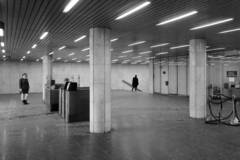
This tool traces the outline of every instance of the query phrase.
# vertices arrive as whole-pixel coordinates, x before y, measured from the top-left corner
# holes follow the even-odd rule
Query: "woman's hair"
[[[25,75],[27,78],[27,74],[25,72],[24,74],[23,72],[22,77]]]

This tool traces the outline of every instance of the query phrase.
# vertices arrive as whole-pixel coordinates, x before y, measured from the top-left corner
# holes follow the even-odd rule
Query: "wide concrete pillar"
[[[48,81],[49,83],[52,78],[52,55],[44,55],[43,58],[43,75],[42,73],[43,77],[43,100],[44,102],[46,98],[45,97],[45,85],[47,85]]]
[[[190,108],[190,117],[195,118],[202,118],[206,117],[206,100],[207,96],[206,87],[206,72],[207,66],[206,59],[207,61],[206,50],[206,40],[202,39],[191,39],[190,42],[189,66],[190,68],[190,100],[189,104]]]
[[[111,131],[111,48],[110,33],[110,29],[104,28],[91,28],[90,31],[90,133],[106,133]]]
[[[154,90],[154,64],[153,60],[149,60],[149,93],[152,94],[153,94]]]

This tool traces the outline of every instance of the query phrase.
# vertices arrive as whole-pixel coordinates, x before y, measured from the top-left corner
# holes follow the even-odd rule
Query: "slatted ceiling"
[[[91,14],[84,17],[82,17],[86,19],[83,19],[83,20],[79,22],[77,21],[72,21],[77,23],[70,24],[72,23],[69,24],[72,25],[71,29],[73,30],[77,30],[79,28],[80,31],[82,28],[86,30],[85,33],[86,31],[89,32],[89,28],[93,26],[92,23],[95,20],[90,19],[89,16],[92,16],[93,12],[99,13],[96,15],[98,16],[94,19],[100,19],[100,20],[99,20],[96,22],[94,22],[98,25],[102,25],[100,24],[105,22],[103,21],[100,18],[105,16],[100,13],[97,12],[100,12],[101,10],[105,10],[103,9],[107,6],[106,4],[101,6],[104,8],[102,8],[99,6],[95,6],[95,8],[92,8]],[[116,5],[112,4],[113,5],[108,7],[115,9],[113,8],[119,5]],[[70,37],[70,38],[72,37],[74,33],[73,34],[69,34],[67,37],[67,38]],[[84,25],[80,25],[83,23],[84,21]],[[100,22],[102,23],[99,23]],[[80,26],[82,27],[79,27]]]
[[[112,30],[113,38],[118,38],[120,39],[112,44],[114,48],[113,56],[117,56],[124,55],[120,52],[130,49],[127,45],[138,40],[147,40],[146,47],[163,42],[171,43],[168,47],[180,45],[185,43],[188,44],[190,38],[200,36],[199,31],[189,31],[189,29],[195,27],[197,22],[203,22],[207,20],[211,20],[217,17],[228,17],[233,14],[235,19],[232,25],[229,22],[223,25],[210,27],[203,32],[202,36],[206,36],[208,42],[215,46],[225,44],[230,48],[239,47],[238,43],[239,37],[226,36],[225,38],[220,38],[214,32],[228,29],[232,26],[236,27],[239,21],[236,17],[240,13],[238,10],[239,2],[222,0],[218,1],[169,1],[157,0],[151,2],[153,3],[142,10],[130,16],[120,20],[114,20],[117,16],[121,15],[123,8],[127,10],[131,1],[106,1],[102,0],[98,1],[85,1],[76,5],[72,10],[67,13],[61,13],[66,4],[66,0],[18,0],[10,0],[7,6],[7,14],[3,10],[3,16],[8,17],[8,29],[13,28],[9,37],[12,48],[8,50],[17,57],[21,58],[36,42],[38,45],[27,58],[35,60],[41,57],[41,50],[50,45],[57,49],[63,45],[67,45],[67,49],[65,49],[65,58],[69,54],[68,48],[75,48],[78,50],[84,49],[89,42],[86,38],[78,43],[72,42],[82,35],[89,35],[89,28],[96,26],[109,26]],[[156,27],[156,24],[178,13],[184,13],[189,10],[197,10],[199,13],[191,17],[167,25]],[[40,35],[46,30],[50,32],[48,36],[43,40],[39,40]],[[133,57],[140,52],[137,51],[142,49],[141,46],[134,46],[136,52],[127,54]],[[86,59],[86,54],[80,52],[78,57]],[[170,55],[177,55],[179,50],[175,51],[170,50]],[[167,49],[162,47],[158,50],[153,49],[153,52],[159,52]],[[11,18],[11,3],[14,7],[14,14]],[[31,32],[18,28],[27,28],[23,25],[28,26]],[[228,10],[227,14],[221,11],[225,9]],[[54,56],[59,57],[57,52]],[[5,45],[9,45],[7,40]],[[64,56],[64,53],[58,53],[60,54]]]

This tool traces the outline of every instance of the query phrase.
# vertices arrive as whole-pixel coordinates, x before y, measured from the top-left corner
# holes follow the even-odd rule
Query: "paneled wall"
[[[156,93],[169,94],[188,95],[189,77],[189,71],[188,66],[184,65],[178,65],[180,66],[172,65],[164,65],[160,66],[160,64],[155,64],[154,67],[154,92]],[[170,82],[169,83],[168,86],[166,85],[166,81]],[[165,71],[165,75],[164,73]]]
[[[0,94],[6,94],[19,93],[19,80],[23,73],[27,73],[30,84],[30,92],[35,93],[42,92],[42,62],[32,62],[24,61],[26,62],[14,61],[0,61]],[[139,79],[139,88],[145,92],[148,92],[148,80],[149,78],[148,65],[122,65],[112,64],[112,89],[116,89],[131,90],[129,86],[122,82],[122,79],[132,84],[132,79],[136,74]],[[84,87],[89,86],[90,78],[90,69],[89,64],[76,63],[72,63],[54,62],[53,65],[53,79],[58,83],[64,83],[64,78],[68,78],[72,81],[78,82],[78,77],[80,77],[80,86]]]

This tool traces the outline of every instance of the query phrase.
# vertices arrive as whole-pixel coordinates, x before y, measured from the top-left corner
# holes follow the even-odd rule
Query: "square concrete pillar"
[[[45,101],[46,100],[45,95],[45,86],[49,80],[50,81],[52,78],[52,55],[44,55],[43,58],[43,75],[42,73],[43,77],[43,101]]]
[[[153,60],[149,60],[149,93],[152,94],[153,94],[154,90],[154,64]]]
[[[105,28],[91,28],[90,31],[90,133],[106,133],[111,131],[111,47],[110,34],[110,30]]]
[[[193,39],[191,40],[190,41],[190,54],[189,58],[190,76],[190,99],[189,103],[190,111],[190,117],[195,118],[205,118],[206,116],[206,101],[207,97],[206,86],[207,88],[206,73],[207,66],[206,59],[207,61],[206,52],[206,41],[203,39]]]

